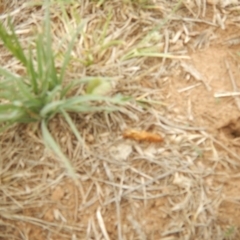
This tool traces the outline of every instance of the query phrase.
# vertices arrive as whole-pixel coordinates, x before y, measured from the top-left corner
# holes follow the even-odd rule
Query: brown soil
[[[233,23],[234,13],[217,5],[215,10],[222,18],[226,15],[225,29],[205,23],[184,24],[192,33],[197,32],[206,40],[201,46],[199,35],[193,36],[187,44],[183,43],[187,34],[182,34],[178,41],[180,50],[188,50],[184,55],[189,56],[190,60],[164,59],[145,59],[139,62],[144,70],[157,66],[151,73],[136,73],[132,82],[126,82],[124,72],[115,92],[133,92],[134,97],[140,97],[147,92],[154,100],[162,101],[163,106],[153,105],[151,110],[138,111],[138,107],[127,109],[133,113],[122,124],[121,119],[125,118],[126,113],[115,113],[109,117],[101,113],[84,117],[73,116],[75,122],[82,133],[91,152],[85,155],[66,124],[61,117],[56,117],[50,125],[54,136],[65,150],[77,170],[80,181],[77,185],[67,177],[58,160],[43,144],[40,132],[31,127],[17,126],[1,135],[1,181],[2,187],[0,193],[0,239],[72,240],[79,239],[161,239],[165,240],[182,239],[240,239],[240,206],[239,202],[240,182],[240,110],[236,104],[240,96],[214,97],[216,93],[236,92],[231,83],[230,74],[232,74],[238,88],[240,88],[239,57],[236,53],[240,51],[240,43],[236,42],[231,43],[229,39],[238,37],[239,23]],[[144,143],[122,138],[122,129],[136,127],[136,129],[161,132],[165,139],[165,143]],[[191,166],[187,165],[197,151],[190,152],[189,141],[203,149]],[[164,129],[163,122],[155,120],[154,111],[160,111],[162,116],[175,125]],[[190,9],[183,6],[180,10],[187,17],[192,16],[189,11],[198,12],[196,6],[189,4]],[[206,16],[200,19],[212,21],[214,14],[212,5],[207,5]],[[179,125],[186,127],[204,127],[206,130],[180,130]],[[130,86],[140,86],[149,92],[130,90]],[[8,170],[13,168],[18,170],[13,177]],[[97,73],[96,69],[91,70],[91,65],[86,71]],[[168,168],[169,175],[157,178],[165,173]],[[161,158],[157,159],[152,156],[160,153]],[[156,5],[163,1],[153,1]],[[201,79],[197,79],[196,72]],[[178,26],[183,26],[181,21]],[[162,68],[162,73],[157,73]],[[190,67],[188,72],[186,65]]]

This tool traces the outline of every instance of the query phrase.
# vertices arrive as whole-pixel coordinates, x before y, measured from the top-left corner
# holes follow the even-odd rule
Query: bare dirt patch
[[[89,75],[101,75],[116,78],[113,91],[132,96],[139,103],[133,102],[120,112],[88,114],[81,116],[75,115],[73,118],[86,143],[85,148],[75,139],[68,126],[60,116],[51,121],[50,129],[66,154],[70,157],[80,179],[77,185],[67,177],[58,160],[44,145],[37,125],[17,126],[2,134],[0,138],[1,163],[0,174],[0,239],[143,239],[239,239],[240,219],[239,190],[240,178],[239,136],[240,138],[238,96],[216,97],[217,93],[239,92],[233,86],[230,77],[231,73],[238,89],[240,87],[239,58],[237,54],[240,50],[237,33],[239,26],[237,15],[239,6],[225,2],[216,6],[208,5],[202,0],[200,5],[189,4],[185,0],[177,12],[172,12],[178,1],[153,1],[150,8],[119,1],[107,1],[100,5],[93,1],[85,1],[81,4],[76,2],[66,8],[73,22],[77,13],[89,18],[85,31],[85,37],[80,39],[74,57],[83,61],[74,61],[70,67],[69,79]],[[9,9],[20,32],[27,25],[31,30],[31,8],[14,4],[3,6]],[[125,129],[134,129],[160,134],[165,140],[161,143],[155,143],[125,139],[123,135]],[[111,24],[108,26],[106,39],[123,40],[123,44],[100,50],[97,44],[99,31],[112,10]],[[165,57],[136,56],[129,59],[125,56],[130,56],[150,47],[172,54],[171,58]],[[55,33],[53,37],[57,41],[58,34],[68,32],[61,24],[62,17],[59,9],[52,12],[55,23]],[[141,42],[158,23],[159,19],[168,19],[146,42]],[[42,8],[34,8],[34,16],[42,17]],[[26,11],[26,15],[14,10],[19,9]],[[26,35],[20,40],[25,41]]]

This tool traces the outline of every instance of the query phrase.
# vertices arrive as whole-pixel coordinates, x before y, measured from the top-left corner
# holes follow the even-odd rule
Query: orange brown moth
[[[123,132],[123,137],[126,138],[132,139],[138,141],[145,141],[157,143],[155,142],[162,142],[163,140],[163,139],[159,134],[147,132],[148,131],[140,131],[132,129],[128,129]]]

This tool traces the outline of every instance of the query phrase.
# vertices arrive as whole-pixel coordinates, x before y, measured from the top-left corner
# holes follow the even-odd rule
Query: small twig
[[[215,98],[230,97],[240,96],[240,92],[225,92],[223,93],[215,93],[214,96]]]
[[[238,92],[238,88],[237,86],[231,70],[229,66],[229,64],[227,60],[225,60],[225,64],[230,78],[232,84],[233,90],[234,92]],[[237,106],[240,111],[240,100],[239,98],[235,96],[234,98]]]
[[[99,224],[99,226],[105,239],[108,240],[110,240],[109,236],[106,229],[104,221],[101,214],[101,208],[99,207],[96,213],[98,222]]]
[[[202,3],[202,17],[205,17],[206,15],[206,0],[203,0]]]
[[[199,83],[198,83],[184,88],[182,88],[178,90],[176,90],[180,93],[190,90],[203,84]]]

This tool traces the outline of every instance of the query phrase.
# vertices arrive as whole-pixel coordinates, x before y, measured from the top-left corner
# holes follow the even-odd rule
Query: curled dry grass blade
[[[34,48],[29,47],[27,50],[23,48],[10,20],[8,20],[8,27],[5,27],[3,23],[0,23],[0,38],[7,49],[22,65],[25,69],[25,74],[22,76],[18,75],[3,67],[0,67],[0,73],[1,77],[0,84],[0,130],[4,130],[11,125],[18,123],[41,122],[42,135],[47,146],[51,148],[55,153],[63,162],[70,175],[74,178],[76,177],[74,170],[66,156],[63,153],[48,129],[48,122],[58,113],[62,114],[72,130],[77,139],[83,143],[81,136],[73,122],[68,112],[79,112],[108,111],[115,110],[117,107],[105,106],[96,107],[92,103],[94,102],[113,103],[114,105],[124,103],[122,96],[111,97],[105,97],[97,94],[96,88],[104,87],[103,79],[94,77],[93,78],[76,80],[67,85],[64,85],[65,74],[71,57],[71,53],[76,39],[84,27],[85,21],[81,20],[77,29],[73,35],[65,53],[59,73],[55,66],[55,55],[52,49],[50,10],[50,5],[49,1],[45,1],[46,9],[43,27],[43,33],[38,35],[34,44]],[[67,97],[67,95],[76,84],[83,84],[87,82],[89,85],[88,90],[86,95],[75,96]],[[90,81],[95,81],[92,85]]]

